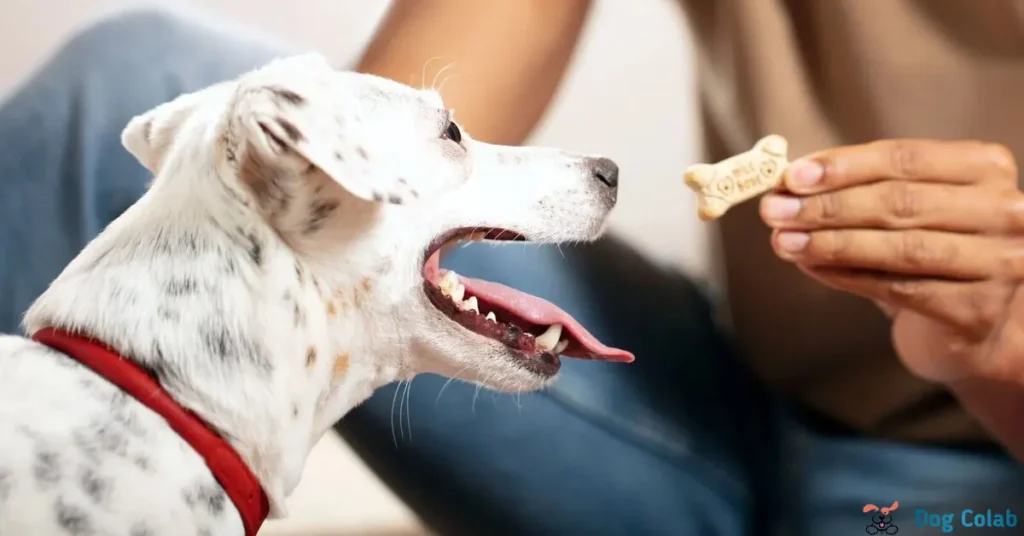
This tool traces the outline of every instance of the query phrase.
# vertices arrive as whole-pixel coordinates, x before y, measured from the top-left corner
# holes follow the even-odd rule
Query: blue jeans
[[[479,392],[471,386],[431,376],[383,389],[337,427],[381,476],[429,522],[447,534],[681,534],[730,536],[784,534],[822,536],[863,534],[870,520],[861,510],[865,503],[902,505],[893,515],[900,534],[941,534],[941,528],[916,527],[915,512],[958,513],[965,509],[1024,512],[1024,476],[1019,466],[1002,456],[815,433],[782,410],[747,374],[712,320],[712,307],[697,288],[681,276],[651,265],[620,243],[606,240],[592,245],[560,248],[464,248],[445,261],[456,271],[511,284],[559,303],[608,343],[633,350],[639,358],[633,366],[567,361],[561,379],[548,391],[519,397]],[[130,117],[179,94],[234,76],[282,53],[280,48],[233,36],[158,12],[140,11],[105,20],[81,32],[0,106],[0,331],[15,331],[22,312],[87,241],[142,194],[150,175],[119,145],[119,133]],[[957,533],[982,533],[959,527]]]

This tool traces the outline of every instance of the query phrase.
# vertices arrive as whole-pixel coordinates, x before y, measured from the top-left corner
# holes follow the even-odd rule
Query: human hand
[[[972,141],[892,140],[820,151],[790,165],[780,190],[761,199],[761,218],[774,229],[772,243],[776,253],[822,283],[876,301],[893,319],[893,339],[897,352],[912,373],[932,381],[950,383],[969,378],[1024,378],[1024,300],[1017,291],[1024,276],[1024,196],[1018,186],[1018,170],[1012,154],[1002,146]]]

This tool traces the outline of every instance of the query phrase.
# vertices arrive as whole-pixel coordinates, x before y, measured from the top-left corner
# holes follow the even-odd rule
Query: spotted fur
[[[590,240],[600,234],[615,198],[594,180],[589,159],[550,149],[499,147],[463,138],[458,142],[442,137],[452,119],[438,96],[377,77],[334,71],[317,55],[280,59],[246,75],[176,98],[133,119],[121,134],[124,146],[156,176],[148,192],[84,248],[26,313],[24,325],[27,334],[50,325],[98,338],[149,372],[177,402],[199,415],[231,443],[257,476],[271,500],[272,516],[285,516],[285,498],[295,487],[311,447],[331,425],[381,385],[425,372],[452,375],[496,389],[518,391],[540,388],[550,380],[522,366],[504,345],[462,329],[432,306],[422,290],[423,249],[437,237],[457,227],[504,227],[543,242]],[[18,336],[0,336],[0,534],[157,536],[183,534],[242,535],[240,516],[197,454],[154,413],[68,357]]]

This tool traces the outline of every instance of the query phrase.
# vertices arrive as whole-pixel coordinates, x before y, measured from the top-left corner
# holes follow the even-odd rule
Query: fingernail
[[[799,198],[775,195],[767,195],[762,200],[762,213],[766,220],[772,220],[776,221],[789,220],[795,217],[801,209],[802,203]]]
[[[814,185],[821,181],[824,172],[824,168],[820,163],[812,160],[799,160],[790,164],[789,171],[789,185],[799,188],[806,188]]]
[[[791,232],[780,232],[776,239],[778,247],[782,250],[788,253],[797,253],[804,249],[807,245],[810,237],[807,233]]]

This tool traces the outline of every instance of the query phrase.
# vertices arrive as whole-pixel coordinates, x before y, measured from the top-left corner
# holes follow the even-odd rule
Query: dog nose
[[[593,177],[612,189],[616,189],[618,185],[619,169],[618,165],[610,159],[601,157],[603,158],[589,158],[587,164],[593,175]]]

